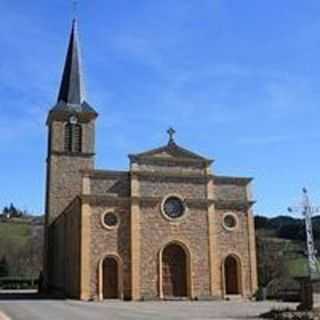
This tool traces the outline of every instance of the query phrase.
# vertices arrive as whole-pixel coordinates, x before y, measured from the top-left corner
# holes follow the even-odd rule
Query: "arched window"
[[[65,127],[65,145],[64,147],[65,151],[70,152],[82,152],[82,130],[81,125],[77,124],[68,123]]]

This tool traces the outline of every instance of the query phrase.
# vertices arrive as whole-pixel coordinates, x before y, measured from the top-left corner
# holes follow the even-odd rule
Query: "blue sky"
[[[94,105],[100,114],[97,130],[97,168],[127,169],[128,165],[127,154],[146,150],[167,143],[166,129],[171,125],[177,130],[176,143],[216,160],[214,170],[215,174],[249,176],[254,177],[255,212],[270,215],[285,213],[287,206],[299,201],[301,186],[308,186],[315,202],[320,203],[319,147],[320,143],[320,5],[319,1],[277,0],[260,1],[252,0],[107,0],[79,1],[80,33],[89,103]],[[43,212],[45,176],[46,138],[45,120],[48,110],[55,102],[65,56],[72,15],[72,3],[64,0],[47,1],[39,0],[0,0],[0,207],[12,202],[18,206],[37,213]]]

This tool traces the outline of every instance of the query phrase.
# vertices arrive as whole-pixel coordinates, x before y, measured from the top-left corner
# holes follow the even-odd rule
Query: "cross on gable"
[[[169,128],[167,131],[167,132],[169,136],[169,140],[168,144],[173,144],[175,143],[174,138],[174,136],[176,132],[173,128]]]

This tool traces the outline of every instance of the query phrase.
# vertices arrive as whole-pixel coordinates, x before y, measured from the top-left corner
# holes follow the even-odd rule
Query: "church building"
[[[81,63],[81,58],[76,20],[74,20],[60,88],[56,104],[50,111],[47,118],[48,140],[44,274],[45,283],[50,291],[63,293],[66,297],[88,301],[92,300],[119,299],[136,301],[182,299],[199,300],[222,299],[236,297],[251,298],[257,288],[255,234],[252,207],[254,203],[250,191],[251,178],[216,175],[212,167],[213,161],[181,146],[176,142],[174,129],[168,130],[168,141],[165,145],[146,151],[129,155],[129,169],[124,171],[108,170],[96,170],[95,165],[95,123],[99,115],[86,99]]]

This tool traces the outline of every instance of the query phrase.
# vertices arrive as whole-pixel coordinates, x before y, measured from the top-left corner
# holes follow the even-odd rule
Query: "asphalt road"
[[[98,319],[111,320],[180,320],[245,319],[257,319],[259,315],[273,308],[281,309],[289,306],[294,307],[293,305],[265,302],[261,303],[245,302],[130,302],[110,301],[102,303],[89,302],[89,303],[67,300],[0,300],[0,320],[70,320],[74,319],[79,320],[94,320]]]

